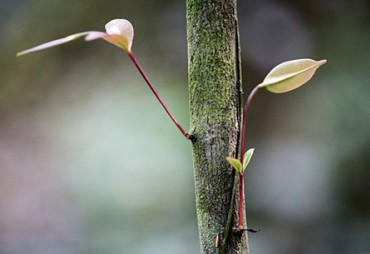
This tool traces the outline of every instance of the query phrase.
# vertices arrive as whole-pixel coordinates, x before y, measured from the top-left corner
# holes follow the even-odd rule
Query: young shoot
[[[241,148],[240,146],[241,155],[239,160],[232,157],[227,157],[226,159],[237,172],[239,175],[239,215],[238,213],[239,221],[238,230],[244,230],[244,224],[243,220],[244,212],[244,207],[243,203],[244,195],[243,185],[244,181],[244,172],[253,154],[254,149],[250,149],[244,154],[245,141],[246,135],[246,123],[249,106],[253,97],[259,89],[265,88],[267,90],[274,93],[283,93],[291,91],[298,88],[310,80],[313,76],[315,72],[319,67],[327,62],[326,60],[317,61],[310,59],[298,59],[296,60],[284,62],[273,68],[267,75],[263,81],[252,90],[248,97],[243,110],[243,116],[241,134]]]
[[[17,56],[20,56],[52,47],[73,41],[84,37],[85,41],[90,41],[98,39],[102,39],[122,49],[126,52],[145,81],[157,99],[173,122],[177,127],[186,139],[190,139],[190,136],[178,122],[169,110],[168,108],[153,86],[149,79],[142,68],[137,61],[132,52],[132,46],[134,35],[134,30],[132,24],[128,20],[124,19],[114,19],[105,25],[106,32],[94,31],[89,31],[77,33],[68,36],[63,38],[54,40],[17,53]]]

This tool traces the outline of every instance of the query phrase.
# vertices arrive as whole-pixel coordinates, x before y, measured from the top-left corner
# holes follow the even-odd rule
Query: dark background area
[[[165,114],[125,54],[117,48],[100,41],[86,43],[82,40],[19,58],[15,57],[16,52],[56,38],[87,30],[104,30],[104,24],[115,18],[129,18],[135,29],[133,51],[167,104],[184,127],[188,128],[187,61],[185,1],[111,0],[68,1],[56,0],[1,0],[0,7],[0,254],[91,253],[187,254],[199,252],[191,155],[191,148]],[[249,227],[262,230],[256,234],[249,234],[251,253],[352,254],[370,253],[370,71],[370,22],[369,1],[279,1],[266,0],[262,1],[238,1],[243,63],[244,89],[246,93],[261,81],[272,67],[283,61],[299,58],[328,59],[328,63],[322,67],[308,84],[293,92],[279,95],[261,91],[252,102],[248,127],[247,147],[257,148],[246,177],[247,214]]]

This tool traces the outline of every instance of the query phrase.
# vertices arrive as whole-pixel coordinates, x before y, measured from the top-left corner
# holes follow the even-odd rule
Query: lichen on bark
[[[238,47],[236,0],[187,0],[188,67],[190,102],[190,111],[191,133],[195,138],[193,142],[193,158],[195,182],[196,203],[201,247],[202,253],[216,253],[215,241],[217,234],[222,239],[230,205],[234,179],[234,172],[225,159],[226,156],[237,157],[240,126],[240,89],[238,60],[239,56]],[[227,253],[248,253],[247,237],[246,232],[240,234],[230,231]],[[233,225],[237,218],[237,212],[234,212]]]

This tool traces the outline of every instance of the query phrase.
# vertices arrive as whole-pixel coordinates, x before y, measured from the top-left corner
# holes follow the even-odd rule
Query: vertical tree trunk
[[[237,157],[239,144],[240,120],[241,116],[240,105],[241,83],[240,83],[238,30],[236,6],[236,0],[187,0],[187,19],[190,109],[191,133],[194,137],[193,142],[193,159],[195,176],[196,204],[202,254],[218,253],[215,242],[218,235],[222,245],[224,237],[224,231],[230,206],[235,173],[225,160],[226,156]],[[227,243],[227,253],[240,254],[248,253],[247,235],[245,231],[239,233],[231,229]],[[232,228],[236,227],[238,202],[235,201],[232,224]]]

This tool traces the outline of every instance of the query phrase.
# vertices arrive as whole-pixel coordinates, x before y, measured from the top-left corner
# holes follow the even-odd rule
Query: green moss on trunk
[[[234,178],[234,172],[225,160],[226,156],[237,157],[240,125],[240,88],[238,62],[236,0],[187,0],[187,19],[189,74],[190,108],[191,133],[196,139],[193,143],[193,158],[195,177],[196,200],[198,220],[202,253],[216,253],[215,242],[216,236],[220,234],[221,240],[227,218]],[[246,233],[238,234],[230,232],[227,253],[248,253],[247,238]],[[234,223],[238,214],[234,212]]]

